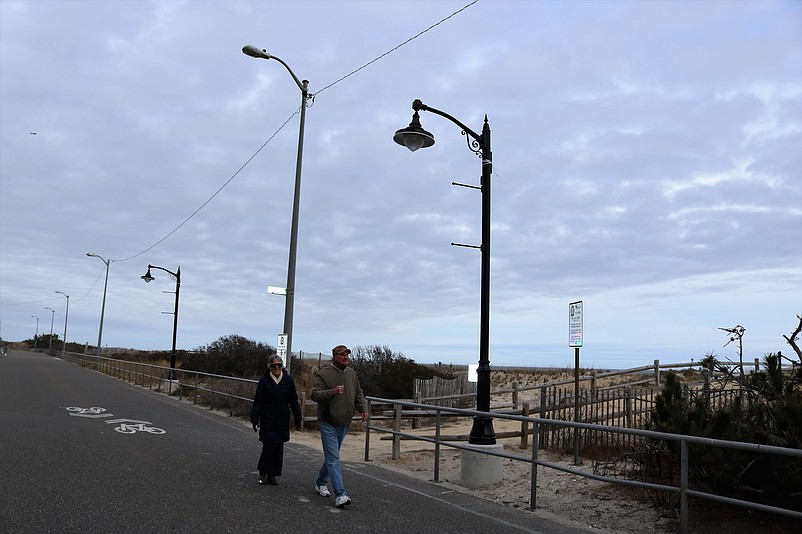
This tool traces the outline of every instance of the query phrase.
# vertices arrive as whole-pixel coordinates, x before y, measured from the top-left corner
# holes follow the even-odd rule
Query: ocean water
[[[670,363],[683,363],[698,361],[712,351],[709,349],[679,346],[666,346],[654,347],[650,346],[602,345],[579,347],[580,367],[588,369],[626,369],[651,365],[658,359],[661,364]],[[566,346],[546,345],[490,345],[489,358],[491,367],[524,367],[573,368],[575,364],[575,348]],[[478,345],[432,345],[410,344],[389,347],[394,351],[400,352],[406,357],[420,363],[437,363],[459,365],[477,364],[479,357]],[[737,353],[723,349],[721,352],[715,351],[717,357],[729,357],[737,361]],[[756,357],[763,357],[762,353]]]

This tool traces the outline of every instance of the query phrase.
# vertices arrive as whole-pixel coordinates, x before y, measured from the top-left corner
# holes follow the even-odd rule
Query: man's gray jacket
[[[318,371],[311,394],[312,400],[317,403],[317,419],[336,426],[342,426],[350,424],[352,418],[356,412],[363,413],[367,412],[367,404],[358,379],[357,373],[349,367],[341,369],[333,362]],[[344,385],[344,392],[340,394],[334,394],[334,389],[339,385]]]

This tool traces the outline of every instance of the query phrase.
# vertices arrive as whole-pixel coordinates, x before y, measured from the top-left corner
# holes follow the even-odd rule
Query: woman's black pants
[[[262,442],[262,451],[258,463],[258,470],[260,474],[271,476],[281,476],[283,460],[283,450],[284,442],[275,443],[271,442]]]

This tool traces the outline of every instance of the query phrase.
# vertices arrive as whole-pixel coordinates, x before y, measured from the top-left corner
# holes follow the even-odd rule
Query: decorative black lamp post
[[[149,264],[146,274],[141,277],[147,284],[155,279],[151,274],[151,269],[158,269],[166,272],[176,281],[175,292],[175,300],[173,328],[172,347],[170,369],[168,380],[175,380],[176,376],[175,368],[176,364],[176,342],[178,318],[180,281],[180,265],[175,273],[167,269]],[[170,312],[161,312],[165,314]]]
[[[480,350],[477,374],[477,411],[490,412],[490,378],[489,345],[490,295],[490,229],[492,156],[490,131],[487,116],[485,116],[482,133],[478,134],[449,114],[426,105],[416,98],[412,105],[414,112],[412,120],[408,127],[398,130],[393,137],[395,142],[406,147],[412,151],[432,146],[435,141],[433,135],[422,128],[420,122],[419,111],[427,111],[446,118],[461,128],[463,135],[468,136],[468,148],[482,159],[482,173],[480,189],[482,196],[482,241],[480,246],[466,245],[451,243],[455,245],[481,249],[480,320]],[[496,439],[491,416],[475,416],[469,439],[469,444],[484,445],[495,445]]]

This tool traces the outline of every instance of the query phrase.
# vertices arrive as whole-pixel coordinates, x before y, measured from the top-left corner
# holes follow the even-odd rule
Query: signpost
[[[577,301],[569,304],[569,347],[575,347],[575,358],[574,421],[579,423],[579,386],[580,348],[583,344],[583,301]],[[579,430],[574,428],[574,465],[579,465]]]

